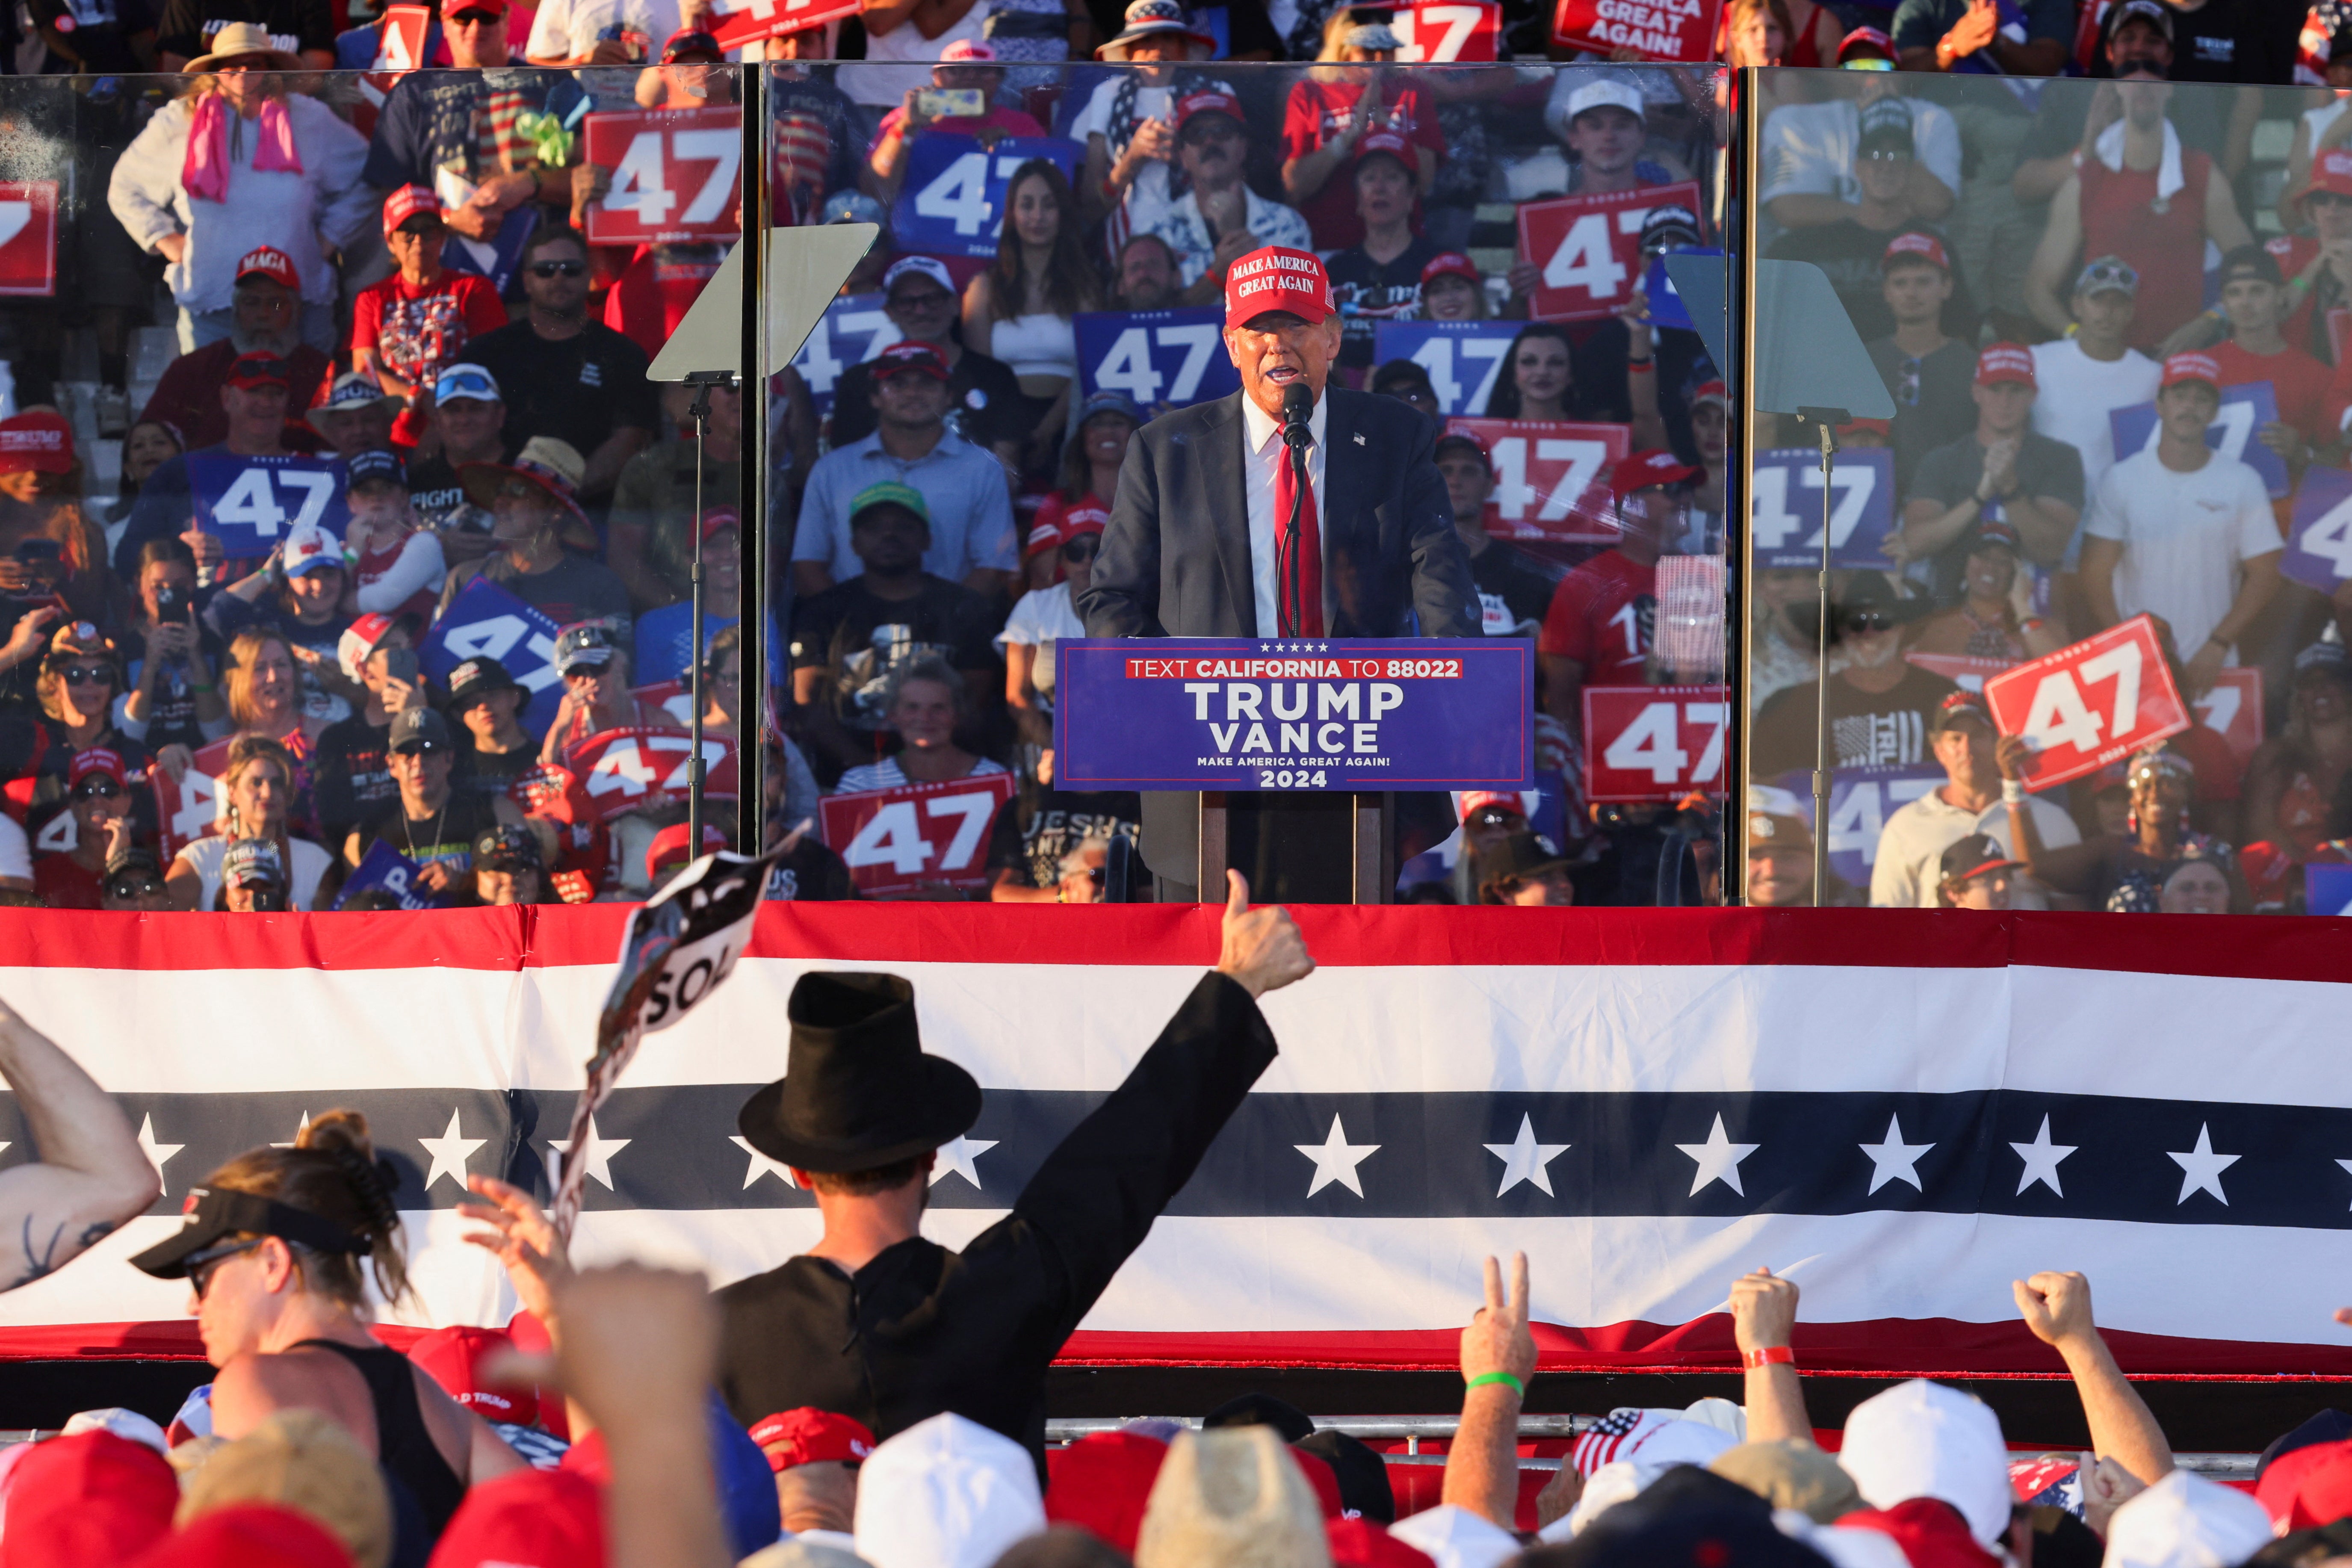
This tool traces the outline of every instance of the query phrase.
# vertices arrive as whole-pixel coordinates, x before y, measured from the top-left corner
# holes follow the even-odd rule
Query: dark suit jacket
[[[1077,606],[1090,637],[1259,637],[1276,629],[1256,624],[1244,471],[1243,393],[1224,398],[1171,413],[1140,427],[1130,443],[1088,591]],[[1471,637],[1482,635],[1476,594],[1444,482],[1432,461],[1436,426],[1402,401],[1331,385],[1326,388],[1326,471],[1319,506],[1328,596],[1335,602],[1327,634],[1342,638],[1412,636],[1415,611],[1422,637]]]

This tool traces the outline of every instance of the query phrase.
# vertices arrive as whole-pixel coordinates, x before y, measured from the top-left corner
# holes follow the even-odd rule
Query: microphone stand
[[[1314,397],[1300,386],[1298,398],[1285,392],[1281,437],[1286,447],[1294,482],[1293,500],[1284,525],[1286,547],[1283,554],[1289,567],[1282,585],[1288,623],[1294,632],[1303,626],[1303,568],[1299,556],[1299,529],[1307,486],[1307,449],[1313,439],[1309,426]]]
[[[1806,407],[1798,410],[1798,418],[1817,426],[1823,480],[1822,555],[1817,583],[1816,756],[1812,777],[1813,884],[1811,904],[1821,908],[1829,872],[1828,812],[1832,784],[1832,753],[1826,715],[1831,606],[1832,531],[1836,426],[1850,422],[1851,415],[1843,408]]]
[[[688,816],[691,858],[700,858],[706,767],[703,752],[704,727],[704,671],[705,574],[703,559],[704,455],[712,388],[734,385],[735,376],[731,372],[690,372],[686,381],[698,390],[688,415],[695,425],[697,466],[690,590],[690,637],[692,652],[688,671],[691,701]]]

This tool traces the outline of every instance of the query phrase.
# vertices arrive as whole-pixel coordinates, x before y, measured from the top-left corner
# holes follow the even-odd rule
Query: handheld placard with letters
[[[1163,640],[1065,639],[1056,643],[1056,777],[1068,789],[1255,790],[1526,789],[1533,787],[1532,649],[1524,640],[1312,641],[1186,638]]]
[[[1483,416],[1512,344],[1524,324],[1518,321],[1492,320],[1462,321],[1384,321],[1375,325],[1374,363],[1382,365],[1398,359],[1411,360],[1427,373],[1442,415],[1448,416]]]
[[[1588,798],[1598,803],[1675,802],[1695,791],[1721,795],[1727,786],[1724,762],[1728,715],[1727,689],[1719,685],[1688,686],[1586,687],[1581,694],[1585,732],[1585,784]]]
[[[889,222],[893,237],[900,250],[941,256],[993,258],[1006,205],[1008,182],[1024,163],[1041,158],[1055,163],[1074,183],[1086,149],[1079,142],[1061,138],[1005,138],[985,149],[975,137],[931,131],[907,144],[905,178]]]
[[[562,759],[597,820],[608,822],[631,811],[653,805],[684,803],[690,795],[690,760],[693,752],[692,735],[683,731],[627,727],[601,731],[568,747]],[[706,775],[703,793],[707,798],[733,798],[739,786],[734,742],[723,737],[706,736],[702,744]]]
[[[0,297],[52,297],[56,291],[59,185],[57,181],[0,182]]]
[[[740,230],[741,110],[738,106],[593,113],[585,118],[585,157],[590,165],[613,171],[610,189],[586,210],[587,237],[592,244],[637,244],[738,239]]]
[[[320,526],[340,539],[348,522],[344,465],[341,460],[296,456],[245,457],[217,450],[189,455],[185,460],[199,525],[220,539],[224,554],[232,559],[267,556],[298,523]]]
[[[1559,0],[1552,30],[1554,43],[1566,49],[1589,49],[1605,55],[1629,48],[1648,60],[1697,62],[1714,58],[1721,0]]]
[[[1818,448],[1790,448],[1759,452],[1751,469],[1752,523],[1756,566],[1760,569],[1818,569],[1821,561],[1822,476]],[[1892,570],[1894,563],[1884,552],[1884,543],[1894,527],[1894,453],[1885,449],[1857,449],[1838,453],[1832,479],[1835,493],[1830,518],[1832,565]]]
[[[971,889],[985,886],[989,830],[999,810],[1014,796],[1016,782],[1011,773],[1000,773],[935,784],[912,784],[887,789],[828,795],[819,801],[819,821],[823,840],[839,852],[861,894],[875,897],[913,892],[933,885]]]
[[[341,910],[352,898],[362,892],[383,890],[394,896],[404,911],[435,908],[436,898],[418,884],[419,865],[378,838],[352,871],[332,906]]]
[[[1396,9],[1390,23],[1400,42],[1395,58],[1399,64],[1447,63],[1489,63],[1497,59],[1502,7],[1493,0],[1415,0],[1414,4]]]
[[[2022,782],[2036,792],[2087,775],[2190,726],[2189,713],[2161,654],[2149,616],[2142,614],[2086,639],[2005,671],[1985,681],[1984,697],[2000,733],[2021,735],[2034,753]]]
[[[1611,544],[1619,537],[1611,499],[1604,481],[1612,465],[1629,454],[1630,430],[1622,425],[1450,417],[1445,425],[1446,433],[1469,435],[1486,448],[1496,483],[1486,504],[1486,518],[1490,533],[1512,541]]]
[[[219,786],[220,776],[226,772],[231,740],[225,738],[194,751],[191,763],[178,781],[172,778],[168,770],[159,764],[151,771],[151,787],[155,798],[159,836],[163,858],[167,864],[192,842],[220,832],[225,807]]]
[[[714,35],[723,49],[731,52],[750,43],[824,26],[834,21],[860,14],[860,0],[723,0],[714,7],[719,20]]]
[[[1223,311],[1213,306],[1132,312],[1084,312],[1073,318],[1082,395],[1108,390],[1128,395],[1150,418],[1164,411],[1228,395],[1240,388],[1239,374],[1222,342]]]
[[[1530,301],[1534,319],[1562,321],[1598,320],[1612,315],[1643,277],[1639,237],[1653,207],[1678,205],[1696,212],[1703,209],[1698,185],[1692,181],[1624,191],[1567,196],[1518,205],[1517,212],[1519,255],[1540,268],[1541,281]]]
[[[478,576],[457,595],[419,647],[419,663],[425,673],[446,686],[451,670],[465,660],[485,657],[498,659],[528,694],[528,705],[520,721],[533,733],[542,733],[552,723],[562,701],[563,685],[552,661],[558,627],[552,619],[494,582]]]
[[[1851,886],[1869,889],[1885,821],[1904,805],[1944,784],[1948,775],[1939,765],[1838,768],[1833,774],[1827,817],[1831,870]],[[1809,771],[1783,774],[1777,783],[1799,800],[1810,799],[1812,780]]]
[[[2280,567],[2283,575],[2329,595],[2352,575],[2352,472],[2315,465],[2306,469],[2296,500]]]
[[[851,365],[868,361],[904,336],[885,310],[883,294],[872,293],[838,297],[816,324],[791,365],[805,382],[819,417],[830,415],[841,374]]]

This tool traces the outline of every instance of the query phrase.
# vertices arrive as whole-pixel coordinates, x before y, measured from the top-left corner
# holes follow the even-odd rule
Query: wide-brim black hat
[[[791,1033],[786,1076],[756,1092],[739,1112],[739,1130],[754,1149],[790,1166],[825,1173],[848,1173],[875,1168],[929,1152],[969,1131],[978,1119],[984,1097],[974,1078],[954,1063],[921,1051],[911,983],[887,973],[841,972],[805,974],[795,984],[787,1006]]]
[[[1934,601],[1922,597],[1900,597],[1875,571],[1859,573],[1842,596],[1831,602],[1831,639],[1833,644],[1843,636],[1849,617],[1867,611],[1884,616],[1893,626],[1907,626],[1934,613]],[[1818,602],[1808,599],[1790,605],[1789,618],[1807,637],[1819,637]]]

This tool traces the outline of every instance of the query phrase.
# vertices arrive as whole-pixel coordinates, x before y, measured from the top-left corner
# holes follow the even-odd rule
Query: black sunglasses
[[[533,275],[544,279],[558,277],[573,278],[584,275],[586,268],[584,262],[572,261],[541,261],[530,263],[528,270]]]
[[[198,1301],[202,1301],[218,1268],[232,1258],[257,1249],[265,1238],[254,1238],[246,1241],[230,1243],[200,1251],[187,1261],[187,1278]]]
[[[1066,542],[1061,547],[1061,554],[1064,561],[1077,562],[1092,559],[1099,552],[1099,541],[1091,536],[1083,536]]]
[[[136,879],[123,879],[110,882],[106,889],[107,895],[118,900],[128,900],[159,894],[166,890],[163,881],[149,874]]]
[[[111,684],[114,678],[112,668],[106,666],[68,665],[53,667],[63,681],[70,685],[77,685],[101,682]]]
[[[1894,629],[1897,624],[1891,616],[1875,611],[1865,611],[1850,616],[1845,619],[1844,629],[1850,633],[1866,633]]]
[[[79,800],[95,798],[107,799],[118,798],[126,792],[110,778],[101,777],[94,780],[86,780],[73,787],[73,798]]]

